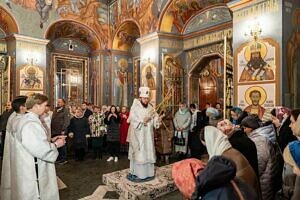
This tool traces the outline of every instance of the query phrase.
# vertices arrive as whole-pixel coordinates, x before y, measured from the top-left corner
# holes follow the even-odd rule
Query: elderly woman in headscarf
[[[271,110],[271,112],[272,122],[276,128],[277,138],[278,143],[280,147],[281,151],[283,151],[285,147],[286,147],[288,143],[298,139],[293,135],[293,133],[290,127],[288,126],[291,124],[291,120],[290,119],[291,113],[290,109],[289,109],[285,107],[278,107]]]
[[[220,130],[215,127],[211,126],[206,126],[204,132],[204,138],[208,153],[210,158],[217,155],[221,155],[227,158],[232,159],[235,164],[237,169],[236,174],[237,178],[239,178],[244,181],[250,186],[259,194],[260,194],[259,183],[256,175],[255,172],[251,166],[246,158],[240,152],[233,148],[229,141],[227,136],[223,134]]]
[[[224,120],[219,122],[217,126],[217,128],[223,132],[228,138],[229,141],[233,148],[234,148],[243,154],[250,164],[254,170],[258,178],[258,169],[257,150],[255,144],[250,138],[248,138],[241,128],[235,126],[227,119]]]
[[[175,145],[175,152],[179,154],[180,159],[184,157],[184,156],[187,152],[188,136],[191,120],[191,115],[188,109],[187,108],[185,103],[180,103],[179,108],[174,117],[173,121],[175,129],[175,137],[174,141]]]
[[[218,110],[216,108],[210,107],[206,109],[206,115],[209,119],[209,125],[214,126],[216,127],[218,122],[222,119],[220,119],[220,114]]]
[[[240,125],[241,122],[243,118],[247,116],[249,114],[241,109],[241,108],[235,106],[231,108],[230,113],[230,121],[231,121],[233,125]]]
[[[210,200],[238,200],[243,199],[248,200],[254,200],[258,199],[257,196],[252,188],[242,181],[236,178],[236,166],[233,161],[222,156],[215,156],[205,165],[202,161],[192,158],[193,159],[188,159],[175,163],[172,168],[172,177],[176,185],[185,198],[195,200],[203,199]]]

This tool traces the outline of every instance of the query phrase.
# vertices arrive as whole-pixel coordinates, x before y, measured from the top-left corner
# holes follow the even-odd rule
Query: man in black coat
[[[81,107],[83,111],[84,117],[86,117],[88,119],[90,115],[94,114],[93,113],[90,109],[89,111],[88,104],[87,102],[83,102]]]
[[[67,134],[68,127],[70,122],[70,116],[69,109],[65,107],[65,100],[63,99],[58,99],[57,104],[57,108],[54,110],[51,121],[51,136],[52,138],[59,135],[63,135]],[[67,159],[67,147],[66,145],[62,146],[64,147],[58,148],[59,154],[57,161],[58,163],[65,164]]]

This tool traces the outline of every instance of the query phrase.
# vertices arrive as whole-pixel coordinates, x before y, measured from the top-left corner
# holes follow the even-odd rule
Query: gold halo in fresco
[[[128,67],[128,63],[126,59],[122,58],[121,58],[118,63],[119,68],[123,68],[125,71]]]
[[[250,104],[251,106],[252,102],[250,98],[250,93],[255,90],[259,91],[261,95],[261,98],[259,102],[259,105],[263,105],[267,98],[267,96],[266,92],[262,87],[258,86],[251,86],[253,87],[249,87],[246,91],[244,96],[246,101],[249,106]]]
[[[261,45],[260,50],[259,49],[262,58],[264,59],[267,54],[267,49],[266,45],[262,42],[256,41],[257,42],[253,42],[249,43],[249,46],[248,44],[245,50],[244,55],[244,56],[247,61],[249,61],[251,57],[251,46],[259,44],[257,45]]]

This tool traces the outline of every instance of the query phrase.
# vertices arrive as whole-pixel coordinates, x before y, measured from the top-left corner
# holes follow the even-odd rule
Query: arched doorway
[[[140,36],[140,31],[139,27],[136,22],[132,21],[124,21],[116,30],[113,40],[112,46],[113,70],[114,70],[113,77],[113,91],[112,100],[113,104],[120,106],[130,106],[133,99],[139,86],[139,78],[138,74],[141,72],[139,71],[140,65],[140,45],[136,41]]]
[[[201,58],[198,63],[194,66],[190,72],[189,85],[189,94],[190,98],[189,99],[190,103],[196,103],[199,105],[199,109],[204,109],[206,104],[209,103],[213,105],[218,102],[223,104],[224,92],[223,68],[224,64],[223,58],[217,54],[212,55],[208,55]]]
[[[99,79],[102,77],[96,77],[94,71],[95,66],[90,62],[92,53],[100,48],[100,41],[96,33],[86,26],[78,22],[65,20],[63,21],[59,21],[51,25],[46,32],[45,38],[50,40],[48,47],[49,56],[51,59],[48,63],[49,68],[48,68],[47,74],[51,74],[49,86],[51,91],[47,91],[53,96],[53,102],[56,102],[59,97],[65,99],[68,104],[79,104],[84,101],[93,101],[96,94],[94,88],[96,88],[95,83],[97,78]]]

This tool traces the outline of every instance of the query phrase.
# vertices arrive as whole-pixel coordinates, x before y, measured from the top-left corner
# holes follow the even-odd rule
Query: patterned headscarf
[[[227,134],[233,131],[234,130],[234,126],[228,119],[224,119],[226,120],[223,120],[219,122],[218,121],[217,128],[223,132],[223,133]]]
[[[271,113],[272,115],[279,119],[280,122],[282,122],[284,118],[285,114],[286,116],[290,116],[291,114],[291,110],[289,108],[283,107],[277,107],[275,108],[271,111]]]
[[[196,178],[201,170],[203,170],[205,166],[205,163],[204,163],[200,160],[192,158],[188,159],[187,159],[174,163],[174,164],[172,168],[172,177],[176,185],[180,191],[185,197],[186,198],[190,199],[192,195],[196,188]]]

